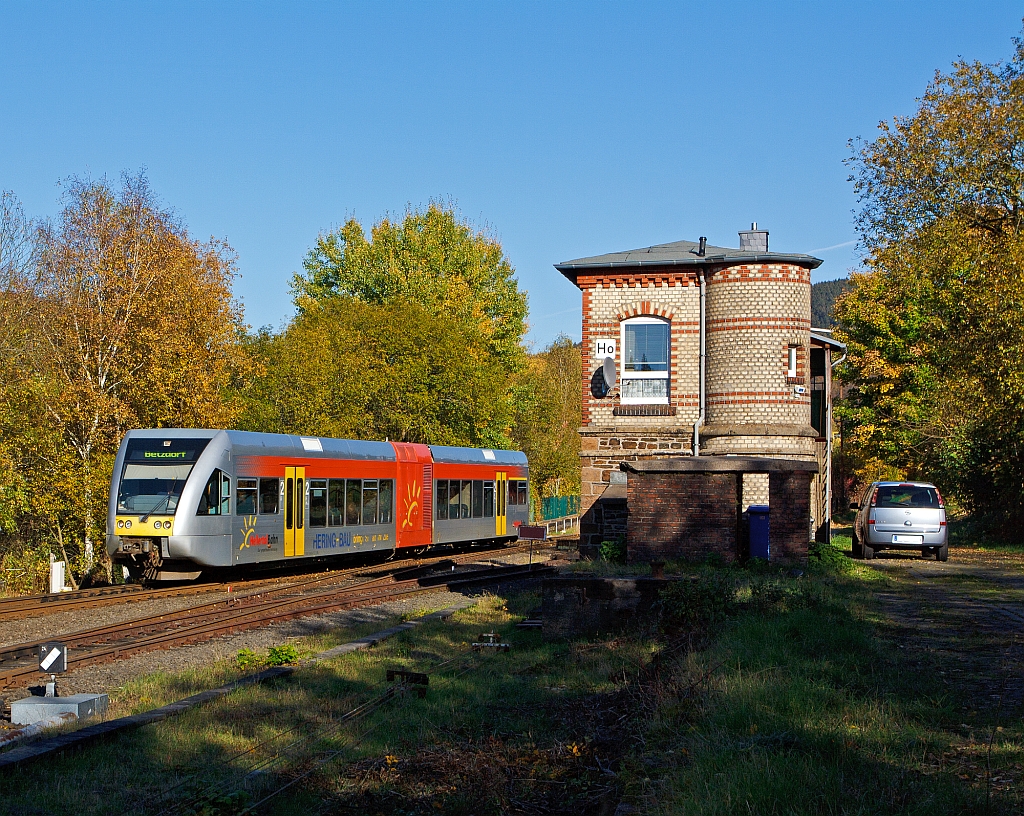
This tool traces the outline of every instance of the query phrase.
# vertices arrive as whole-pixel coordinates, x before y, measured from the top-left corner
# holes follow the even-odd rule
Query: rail
[[[223,635],[302,617],[378,603],[435,589],[446,584],[452,592],[493,583],[501,583],[540,576],[548,571],[539,565],[479,568],[471,565],[482,556],[527,551],[528,544],[420,560],[420,566],[465,565],[470,571],[447,571],[432,580],[421,577],[402,577],[417,572],[404,565],[397,565],[376,576],[368,576],[354,585],[327,586],[346,578],[357,578],[351,573],[335,573],[293,583],[254,589],[225,600],[220,600],[173,612],[159,613],[119,623],[61,635],[60,640],[75,651],[75,668],[126,658],[150,650],[200,642]],[[39,670],[36,658],[41,641],[0,647],[0,690],[46,677]]]

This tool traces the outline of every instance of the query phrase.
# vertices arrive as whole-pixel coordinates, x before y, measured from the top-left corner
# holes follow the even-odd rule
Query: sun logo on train
[[[243,520],[243,526],[241,529],[243,539],[239,549],[241,550],[247,547],[251,546],[250,541],[251,538],[255,533],[256,516],[246,516]]]
[[[271,544],[268,535],[257,535],[255,530],[256,520],[256,515],[247,516],[243,519],[244,523],[241,529],[243,539],[240,546],[240,550],[253,547],[264,547],[271,548]]]
[[[408,485],[405,500],[405,516],[402,523],[402,529],[411,529],[415,527],[413,519],[417,512],[419,507],[419,501],[421,493],[421,485],[417,482],[413,482]]]

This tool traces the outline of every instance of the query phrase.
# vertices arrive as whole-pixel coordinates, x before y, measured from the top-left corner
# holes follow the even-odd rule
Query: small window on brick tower
[[[787,378],[796,378],[798,375],[797,370],[798,350],[798,346],[792,345],[788,346],[787,367]]]
[[[640,317],[622,322],[621,353],[622,357],[620,402],[624,404],[668,404],[670,325],[667,321],[658,318]]]

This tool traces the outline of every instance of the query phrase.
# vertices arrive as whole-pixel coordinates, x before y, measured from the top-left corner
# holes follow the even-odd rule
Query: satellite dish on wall
[[[604,359],[602,367],[602,372],[605,383],[609,390],[615,387],[617,374],[614,357],[609,356]]]

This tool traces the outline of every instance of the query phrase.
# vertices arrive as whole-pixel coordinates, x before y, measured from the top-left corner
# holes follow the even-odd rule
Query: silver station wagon
[[[934,555],[939,562],[948,560],[947,522],[942,496],[934,485],[921,482],[899,482],[882,481],[872,483],[863,493],[860,502],[851,504],[851,508],[858,511],[853,530],[853,555],[870,560],[881,549],[917,549],[924,556]]]

